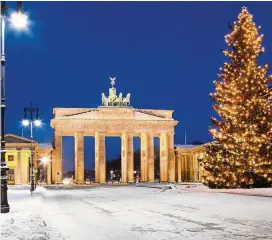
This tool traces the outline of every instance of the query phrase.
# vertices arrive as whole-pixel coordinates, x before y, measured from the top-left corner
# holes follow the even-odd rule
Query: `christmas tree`
[[[251,15],[244,6],[236,21],[231,27],[231,33],[225,36],[225,40],[230,49],[222,51],[229,59],[229,63],[225,63],[218,74],[219,80],[214,82],[216,88],[215,93],[210,94],[211,98],[216,102],[213,107],[219,116],[218,120],[212,116],[211,120],[214,126],[210,131],[213,136],[214,140],[206,146],[206,154],[203,163],[205,169],[208,172],[204,178],[204,183],[212,188],[232,188],[253,186],[261,178],[267,183],[272,183],[272,147],[271,143],[272,121],[272,108],[271,104],[272,94],[268,84],[272,77],[267,75],[268,65],[261,66],[257,64],[257,57],[266,50],[262,46],[263,35],[259,35],[258,31],[260,27],[256,26]]]

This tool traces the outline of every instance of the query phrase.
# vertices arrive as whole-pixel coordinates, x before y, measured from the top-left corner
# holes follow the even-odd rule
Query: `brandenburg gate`
[[[172,116],[174,110],[163,110],[137,109],[130,106],[130,93],[123,98],[122,93],[116,95],[115,78],[110,78],[111,82],[111,86],[109,89],[109,96],[107,97],[102,92],[102,106],[95,108],[53,108],[54,117],[51,121],[51,126],[54,130],[54,142],[55,148],[52,159],[52,183],[62,182],[62,136],[73,136],[75,139],[75,179],[77,183],[84,183],[84,136],[95,136],[95,176],[96,182],[102,183],[106,183],[106,169],[105,136],[117,136],[121,137],[121,179],[123,183],[134,182],[134,160],[133,137],[140,137],[141,143],[141,182],[154,182],[154,137],[158,137],[160,141],[160,182],[176,182],[174,139],[174,128],[178,123]]]

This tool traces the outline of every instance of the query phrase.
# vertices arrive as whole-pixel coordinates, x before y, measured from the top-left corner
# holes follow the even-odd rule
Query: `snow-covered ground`
[[[8,193],[8,199],[11,209],[10,213],[6,214],[1,214],[0,220],[1,224],[1,240],[47,240],[51,239],[57,240],[64,239],[54,228],[50,228],[45,222],[40,213],[41,208],[43,204],[42,195],[45,189],[41,188],[37,188],[35,193],[31,197],[29,186],[9,186]]]
[[[178,186],[182,189],[192,192],[200,192],[219,193],[225,193],[242,195],[251,196],[270,197],[272,197],[272,188],[262,188],[244,189],[209,189],[208,187],[201,184],[192,184],[188,185],[184,185]]]
[[[223,239],[272,239],[272,198],[227,194],[214,191],[209,191],[204,187],[200,186],[188,188],[184,185],[175,187],[174,189],[162,188],[155,186],[148,185],[143,187],[127,186],[110,186],[92,187],[85,189],[73,189],[39,188],[34,196],[30,196],[29,190],[9,190],[9,201],[12,213],[1,215],[1,233],[2,239],[21,239],[44,240],[49,239],[56,240],[60,239],[83,240],[92,239],[96,240],[143,239],[154,239],[158,240],[163,239],[214,239],[218,240]]]

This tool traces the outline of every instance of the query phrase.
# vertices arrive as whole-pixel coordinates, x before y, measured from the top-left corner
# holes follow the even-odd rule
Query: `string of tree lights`
[[[212,188],[230,188],[255,186],[260,179],[266,184],[271,184],[272,180],[272,106],[271,102],[272,98],[271,88],[267,85],[272,79],[272,75],[267,75],[268,65],[261,66],[257,64],[257,58],[266,50],[262,45],[264,35],[259,33],[260,27],[256,27],[252,16],[248,11],[246,7],[243,7],[241,12],[238,16],[238,20],[231,27],[231,32],[225,36],[225,40],[230,49],[222,51],[229,59],[229,63],[225,63],[218,74],[219,80],[214,82],[215,86],[215,93],[211,93],[210,96],[216,103],[212,106],[219,116],[219,119],[212,117],[211,121],[214,127],[210,128],[210,132],[215,140],[207,145],[205,157],[202,163],[207,173],[203,180],[205,184]]]

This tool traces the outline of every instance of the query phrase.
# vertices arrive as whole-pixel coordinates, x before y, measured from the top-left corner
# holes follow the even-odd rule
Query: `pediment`
[[[153,115],[150,114],[137,111],[135,111],[134,114],[134,119],[137,120],[142,120],[157,121],[162,121],[169,120],[162,117]]]

